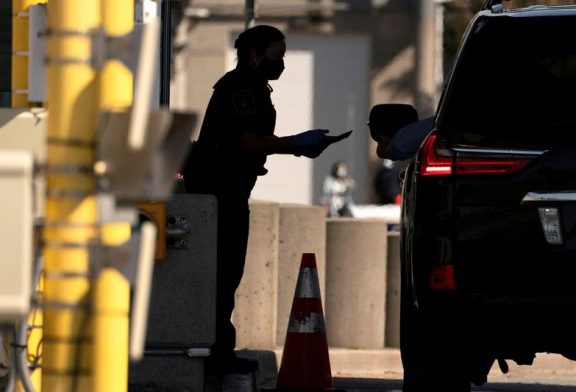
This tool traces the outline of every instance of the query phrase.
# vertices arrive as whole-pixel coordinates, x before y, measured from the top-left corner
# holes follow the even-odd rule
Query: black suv
[[[435,117],[433,128],[405,172],[401,224],[401,351],[404,370],[404,391],[470,391],[472,383],[479,385],[486,382],[488,373],[495,361],[506,372],[506,359],[529,366],[538,352],[557,353],[576,361],[576,6],[536,6],[519,9],[504,9],[499,2],[490,2],[471,22],[463,38],[455,65],[446,83]]]

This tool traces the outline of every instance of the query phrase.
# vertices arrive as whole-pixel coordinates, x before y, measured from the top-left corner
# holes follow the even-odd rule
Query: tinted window
[[[501,16],[481,18],[471,31],[444,102],[445,111],[440,120],[439,128],[452,134],[456,143],[494,145],[525,145],[563,143],[576,140],[576,39],[576,16],[520,17]]]

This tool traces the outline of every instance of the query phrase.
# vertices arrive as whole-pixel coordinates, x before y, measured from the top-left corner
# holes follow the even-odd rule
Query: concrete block
[[[257,360],[259,365],[258,369],[254,374],[256,390],[259,391],[263,388],[270,388],[275,386],[278,372],[278,366],[276,358],[276,353],[272,350],[237,350],[236,353],[239,357],[248,358],[253,360]]]
[[[288,323],[301,261],[302,253],[314,253],[315,255],[323,304],[325,304],[325,271],[326,249],[326,220],[324,207],[296,204],[280,204],[279,234],[278,275],[278,292],[277,315],[276,346],[284,346]]]
[[[253,392],[260,391],[264,388],[269,388],[274,386],[276,381],[278,371],[275,352],[271,350],[247,350],[244,349],[235,351],[239,357],[252,359],[258,361],[259,367],[257,371],[253,374],[240,374],[210,375],[206,375],[204,381],[204,392]]]
[[[400,348],[400,293],[401,275],[400,252],[400,237],[398,232],[389,232],[388,237],[387,273],[386,294],[386,315],[385,338],[385,346],[391,348]]]
[[[204,392],[257,392],[255,376],[252,374],[225,374],[221,376],[214,376],[210,375],[205,378],[204,388]]]
[[[382,349],[385,345],[387,228],[387,220],[376,219],[331,218],[327,220],[326,281],[326,307],[325,314],[328,343],[331,347],[338,347],[360,349]]]
[[[236,301],[232,319],[237,331],[237,348],[268,349],[275,345],[277,286],[279,207],[279,203],[250,200],[250,228],[245,269],[242,281],[236,293]]]
[[[185,232],[183,239],[188,246],[180,248],[168,245],[166,261],[155,263],[147,332],[146,345],[154,347],[210,347],[214,340],[215,323],[217,202],[214,196],[208,195],[175,194],[172,200],[168,202],[166,207],[167,223],[173,216],[177,221],[176,225],[180,224],[180,218],[184,218],[184,224],[180,226]],[[179,246],[183,246],[180,240]]]

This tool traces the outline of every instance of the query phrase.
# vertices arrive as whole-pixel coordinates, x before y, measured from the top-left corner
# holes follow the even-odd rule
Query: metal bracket
[[[136,278],[136,270],[138,263],[138,252],[140,241],[140,233],[137,231],[131,235],[129,240],[122,245],[114,246],[109,246],[99,243],[89,245],[90,272],[90,277],[95,278],[104,267],[115,267],[133,284]],[[111,194],[103,193],[99,193],[96,197],[99,215],[99,226],[112,223],[125,223],[129,224],[133,227],[137,221],[137,210],[133,207],[117,207],[115,197]]]
[[[185,159],[190,144],[189,142],[197,117],[195,113],[178,113],[163,110],[150,113],[147,119],[144,143],[142,149],[132,149],[128,144],[131,113],[125,112],[115,113],[109,112],[101,113],[98,129],[100,141],[98,145],[97,159],[103,162],[100,185],[105,192],[110,192],[121,202],[139,202],[143,200],[165,201],[171,197],[175,180],[174,175],[180,168]]]
[[[91,279],[95,279],[104,268],[111,267],[118,269],[127,280],[132,284],[134,284],[136,274],[137,262],[137,245],[139,242],[139,233],[131,234],[130,240],[123,244],[118,246],[109,246],[102,244],[93,244],[89,246],[89,275]]]
[[[141,45],[140,44],[143,30],[142,25],[135,25],[132,31],[122,36],[107,36],[102,28],[94,29],[91,35],[92,39],[91,52],[91,63],[94,68],[98,70],[102,69],[108,60],[116,59],[121,61],[134,73],[137,67],[139,54]]]
[[[134,73],[136,73],[141,52],[147,43],[142,42],[145,29],[149,28],[147,24],[135,24],[133,30],[126,34],[121,36],[111,36],[107,35],[103,28],[98,28],[87,30],[46,29],[45,31],[37,33],[39,38],[46,37],[85,37],[89,39],[91,44],[90,59],[47,58],[47,62],[63,62],[68,63],[73,62],[90,64],[94,69],[101,70],[107,61],[112,60],[119,60],[124,64]]]
[[[111,194],[107,193],[98,193],[97,198],[100,224],[113,223],[128,223],[132,225],[136,224],[138,214],[136,208],[131,206],[123,207],[118,207],[115,197]]]
[[[123,244],[116,246],[110,246],[102,244],[92,244],[88,246],[89,252],[89,277],[93,279],[96,278],[102,269],[109,267],[115,268],[133,285],[137,284],[139,263],[141,258],[140,251],[142,244],[141,230],[133,230],[129,240]]]
[[[190,217],[186,216],[173,216],[167,216],[166,227],[166,246],[175,249],[187,249],[189,246],[188,234],[190,234]]]

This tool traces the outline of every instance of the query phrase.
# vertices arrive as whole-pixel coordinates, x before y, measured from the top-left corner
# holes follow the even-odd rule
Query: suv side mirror
[[[370,130],[371,136],[375,141],[379,141],[382,135],[385,135],[390,138],[401,128],[411,123],[418,121],[419,118],[416,110],[412,105],[406,104],[380,104],[373,106],[370,112],[368,126]]]

